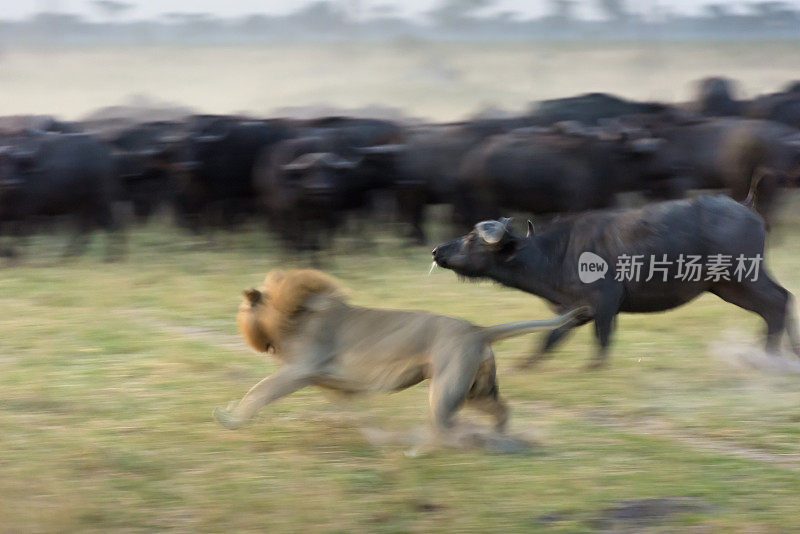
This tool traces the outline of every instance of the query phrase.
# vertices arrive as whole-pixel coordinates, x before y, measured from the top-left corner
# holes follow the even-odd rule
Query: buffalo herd
[[[124,253],[124,226],[148,220],[154,213],[170,213],[176,225],[193,232],[236,227],[244,221],[257,221],[289,249],[312,252],[324,248],[347,221],[389,220],[412,242],[424,243],[428,208],[433,205],[447,205],[450,221],[458,230],[514,211],[544,216],[575,213],[618,205],[621,193],[637,193],[644,199],[676,200],[695,190],[720,190],[739,201],[752,194],[755,209],[770,227],[782,189],[796,186],[800,177],[800,81],[789,84],[781,91],[746,100],[736,98],[732,80],[710,77],[698,84],[698,97],[689,104],[637,103],[600,92],[541,102],[526,114],[436,124],[338,116],[306,120],[194,114],[183,119],[129,123],[111,130],[96,121],[68,122],[53,120],[0,122],[0,252],[8,257],[19,253],[19,240],[54,221],[69,221],[76,230],[65,254],[80,254],[94,228],[108,231],[110,259]]]

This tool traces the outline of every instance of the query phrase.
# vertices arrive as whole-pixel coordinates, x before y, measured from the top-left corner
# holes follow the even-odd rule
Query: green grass
[[[71,263],[57,260],[63,236],[34,238],[24,263],[0,271],[0,532],[132,532],[173,530],[185,532],[529,532],[534,531],[583,532],[600,528],[604,511],[632,498],[692,497],[705,504],[695,511],[643,525],[655,531],[702,527],[707,531],[770,532],[800,530],[797,506],[800,489],[800,375],[736,366],[736,344],[760,344],[760,319],[710,296],[667,314],[620,317],[610,368],[597,372],[583,371],[594,345],[590,328],[581,328],[547,364],[523,374],[512,369],[541,339],[517,338],[497,345],[501,389],[512,405],[511,431],[536,436],[531,454],[503,455],[479,450],[443,449],[415,458],[404,455],[407,445],[372,445],[361,432],[363,425],[390,430],[416,429],[428,423],[425,385],[394,395],[371,398],[345,410],[314,389],[303,390],[264,410],[256,423],[236,433],[222,429],[211,420],[211,409],[239,396],[275,367],[267,358],[244,349],[236,334],[234,318],[241,288],[256,285],[269,268],[303,265],[278,252],[264,235],[254,230],[216,237],[217,245],[208,247],[166,226],[156,224],[131,232],[129,257],[121,263],[102,264],[103,240],[96,238],[88,255]],[[488,324],[552,315],[538,298],[491,284],[461,284],[452,273],[438,270],[428,277],[429,251],[423,248],[401,249],[393,238],[380,234],[376,249],[364,249],[346,237],[338,242],[328,270],[346,282],[355,304],[434,311]],[[767,258],[778,281],[800,294],[798,219],[788,207]],[[465,412],[462,417],[486,424],[482,417]]]

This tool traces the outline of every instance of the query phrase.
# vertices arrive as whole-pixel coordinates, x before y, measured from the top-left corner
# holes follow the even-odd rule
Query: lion
[[[500,340],[540,330],[561,327],[583,311],[579,308],[554,319],[511,323],[482,328],[464,320],[425,312],[390,310],[361,307],[349,304],[342,287],[336,279],[319,270],[270,271],[259,289],[246,289],[237,317],[239,330],[250,347],[259,352],[273,352],[282,364],[278,371],[254,385],[239,402],[214,411],[214,418],[226,428],[237,429],[249,422],[262,407],[309,385],[349,394],[400,391],[430,378],[429,402],[436,430],[444,433],[452,427],[454,414],[465,404],[494,417],[496,431],[504,432],[508,418],[508,407],[499,394],[494,356],[491,344]]]

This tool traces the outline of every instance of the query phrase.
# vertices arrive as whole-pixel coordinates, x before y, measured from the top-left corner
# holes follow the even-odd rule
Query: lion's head
[[[250,347],[259,352],[265,352],[272,348],[280,348],[280,339],[290,331],[301,312],[312,310],[324,300],[344,300],[344,294],[340,285],[333,277],[314,269],[287,271],[275,270],[268,273],[261,288],[244,290],[244,299],[239,308],[237,319],[239,330]]]

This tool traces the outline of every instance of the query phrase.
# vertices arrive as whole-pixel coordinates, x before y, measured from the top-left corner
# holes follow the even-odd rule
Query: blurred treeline
[[[136,4],[115,0],[89,0],[97,17],[91,18],[51,8],[20,21],[0,20],[0,43],[4,45],[95,44],[245,44],[283,42],[383,41],[391,40],[450,41],[468,40],[503,41],[536,40],[587,41],[668,39],[673,40],[731,40],[800,39],[800,7],[789,2],[766,1],[735,5],[723,2],[706,4],[698,15],[681,14],[667,2],[654,1],[646,12],[634,12],[621,0],[547,0],[545,14],[532,19],[513,12],[492,10],[495,0],[443,0],[421,17],[411,18],[403,16],[391,6],[367,5],[358,0],[321,0],[312,2],[294,12],[284,15],[255,14],[234,18],[223,18],[214,14],[198,12],[172,12],[151,20],[134,20],[129,16]],[[599,16],[592,19],[580,18],[577,9],[589,3]]]

